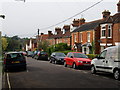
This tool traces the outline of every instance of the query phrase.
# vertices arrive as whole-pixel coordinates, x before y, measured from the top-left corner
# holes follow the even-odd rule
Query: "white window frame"
[[[90,42],[90,32],[87,32],[87,41]]]
[[[77,42],[77,36],[78,35],[74,34],[74,42]]]
[[[101,27],[101,39],[106,38],[106,24],[102,24]],[[102,31],[105,30],[105,36],[102,35]],[[104,29],[102,28],[105,27]]]
[[[108,24],[108,38],[112,38],[112,24]],[[110,37],[109,34],[109,29],[110,31]],[[110,25],[110,29],[109,27]]]
[[[83,42],[82,37],[83,39],[82,35],[82,31],[80,34],[80,42]]]

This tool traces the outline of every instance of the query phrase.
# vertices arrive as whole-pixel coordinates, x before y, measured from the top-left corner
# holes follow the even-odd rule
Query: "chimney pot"
[[[110,10],[105,10],[101,13],[103,14],[103,18],[108,18],[106,17],[110,16],[111,12],[108,11]]]

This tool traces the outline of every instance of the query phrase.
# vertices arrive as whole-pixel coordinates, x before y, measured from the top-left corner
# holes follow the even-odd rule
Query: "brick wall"
[[[114,24],[113,29],[113,45],[115,45],[115,42],[120,42],[120,23],[116,23],[118,24]]]

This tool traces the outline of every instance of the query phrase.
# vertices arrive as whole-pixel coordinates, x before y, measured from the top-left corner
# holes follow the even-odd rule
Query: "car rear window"
[[[12,53],[8,55],[10,59],[11,58],[19,58],[23,57],[23,54],[21,53]]]

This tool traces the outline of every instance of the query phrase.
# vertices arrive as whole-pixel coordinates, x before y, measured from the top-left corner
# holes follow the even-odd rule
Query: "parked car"
[[[27,57],[32,57],[34,55],[33,51],[27,51]]]
[[[33,52],[33,54],[32,58],[34,58],[37,54],[39,51],[38,52],[37,50]]]
[[[23,55],[27,56],[27,53],[25,51],[21,51],[19,52],[24,54]]]
[[[18,67],[19,68],[26,70],[26,59],[23,54],[24,53],[16,52],[7,52],[9,53],[5,53],[4,58],[4,62],[3,66],[5,71],[7,71],[9,69],[14,69]]]
[[[100,55],[93,59],[91,63],[91,73],[94,74],[99,71],[106,72],[108,72],[114,74],[114,78],[117,80],[120,80],[120,46],[111,46],[113,47],[109,47],[103,50],[100,54]]]
[[[75,69],[79,68],[80,67],[89,67],[89,69],[91,65],[91,61],[85,54],[78,52],[69,52],[66,57],[65,60],[64,65],[66,68],[68,64],[69,65],[73,67]]]
[[[49,58],[50,63],[53,63],[58,64],[56,63],[64,64],[64,58],[67,56],[63,53],[57,52],[53,52]]]
[[[34,57],[35,59],[40,60],[48,60],[48,56],[47,52],[42,51],[38,51],[36,55]]]

